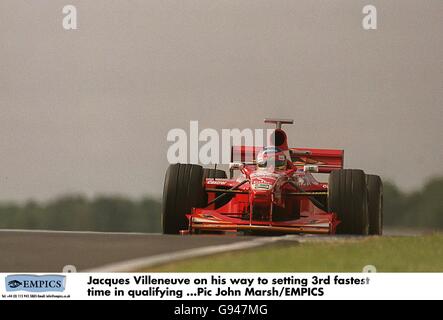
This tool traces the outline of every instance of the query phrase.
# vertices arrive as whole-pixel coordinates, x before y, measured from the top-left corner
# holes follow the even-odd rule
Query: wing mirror
[[[229,165],[229,170],[240,170],[244,168],[244,164],[240,162],[231,162]]]
[[[230,180],[231,179],[232,179],[234,175],[234,170],[242,170],[244,168],[244,164],[240,162],[231,162],[229,165]]]
[[[304,172],[317,173],[318,173],[319,169],[318,165],[313,165],[309,164],[311,165],[304,165]]]

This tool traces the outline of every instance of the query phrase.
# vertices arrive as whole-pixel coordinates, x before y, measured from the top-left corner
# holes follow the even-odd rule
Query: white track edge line
[[[262,238],[230,244],[209,246],[200,248],[189,249],[176,252],[162,254],[146,257],[138,258],[104,265],[100,267],[79,271],[82,272],[123,272],[140,271],[145,268],[177,261],[179,260],[193,258],[210,255],[218,253],[247,249],[257,247],[282,240],[288,240],[287,235],[282,237],[276,237]],[[292,236],[290,240],[295,240]]]

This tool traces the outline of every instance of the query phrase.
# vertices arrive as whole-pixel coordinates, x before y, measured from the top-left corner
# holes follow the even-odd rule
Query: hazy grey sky
[[[0,199],[43,199],[69,192],[81,192],[91,195],[102,193],[117,193],[126,195],[161,194],[168,146],[166,135],[169,129],[177,127],[187,128],[190,120],[200,120],[200,127],[227,128],[263,128],[263,117],[295,118],[296,124],[287,128],[292,146],[309,147],[344,148],[346,166],[364,169],[393,180],[406,189],[418,187],[430,176],[443,174],[443,43],[443,0],[332,1],[322,0],[212,0],[101,1],[0,0]],[[361,28],[362,9],[365,4],[374,4],[378,11],[378,31],[366,31]],[[79,30],[65,31],[62,27],[62,7],[67,4],[77,5]]]

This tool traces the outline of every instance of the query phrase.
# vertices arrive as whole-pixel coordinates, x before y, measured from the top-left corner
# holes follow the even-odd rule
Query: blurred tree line
[[[160,232],[161,228],[160,207],[160,201],[149,198],[144,198],[140,200],[133,200],[118,196],[101,196],[93,199],[89,199],[80,195],[66,195],[45,203],[30,201],[21,205],[13,203],[4,203],[0,204],[0,228],[31,229],[64,230],[132,232]]]
[[[118,196],[102,196],[90,199],[80,195],[68,195],[60,197],[48,202],[42,203],[31,201],[23,204],[9,203],[0,203],[0,228],[19,229],[33,229],[122,232],[161,232],[161,204],[159,200],[148,198],[136,200]],[[384,222],[387,227],[404,227],[434,229],[443,229],[443,177],[430,180],[422,189],[411,193],[406,193],[402,191],[395,185],[389,182],[384,182]]]
[[[430,180],[424,185],[422,189],[411,193],[404,193],[395,185],[388,182],[384,182],[384,221],[386,226],[393,226],[417,228],[428,229],[443,229],[443,177],[439,177]]]

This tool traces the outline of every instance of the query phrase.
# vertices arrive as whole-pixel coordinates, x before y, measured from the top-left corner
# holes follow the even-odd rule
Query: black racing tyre
[[[382,235],[383,227],[383,185],[380,176],[376,175],[366,175],[366,180],[368,192],[368,203],[369,225],[369,235]]]
[[[213,169],[204,168],[203,171],[203,179],[210,178],[216,178],[226,179],[227,177],[225,170]]]
[[[166,173],[164,184],[162,207],[162,228],[164,234],[178,234],[179,230],[186,229],[189,224],[185,215],[191,213],[192,207],[200,207],[204,206],[206,197],[202,182],[203,178],[203,169],[200,165],[186,164],[174,164],[169,166]]]
[[[337,227],[337,234],[367,235],[369,231],[368,196],[365,173],[361,170],[351,169],[338,170],[332,171],[329,177],[328,196],[328,203],[329,211],[335,212],[341,222]]]

